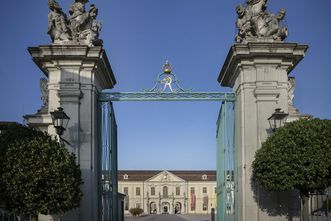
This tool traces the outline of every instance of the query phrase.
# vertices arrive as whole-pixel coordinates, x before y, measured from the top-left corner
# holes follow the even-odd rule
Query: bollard
[[[215,208],[211,208],[211,221],[215,221]]]

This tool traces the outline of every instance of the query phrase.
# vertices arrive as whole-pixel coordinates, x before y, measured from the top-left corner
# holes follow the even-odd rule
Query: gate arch
[[[167,69],[169,71],[159,74],[155,85],[152,89],[142,92],[103,92],[98,96],[101,128],[100,139],[100,147],[102,159],[101,161],[102,171],[109,174],[109,182],[112,183],[112,188],[108,195],[103,195],[112,201],[108,204],[113,208],[106,208],[110,211],[117,211],[118,206],[117,185],[117,126],[113,106],[113,102],[134,101],[213,101],[221,103],[221,110],[218,117],[217,124],[217,187],[218,211],[225,214],[226,203],[225,198],[226,177],[224,174],[231,170],[235,175],[234,152],[233,134],[234,124],[234,113],[235,93],[213,92],[194,92],[182,88],[178,83],[177,77],[172,71]],[[175,212],[175,205],[165,201],[160,206],[159,211],[164,213]],[[162,87],[162,83],[175,85],[170,87],[170,92],[164,91],[166,87]],[[165,185],[162,190],[163,195],[166,199],[168,196],[168,189]],[[172,77],[172,81],[164,81],[164,78]],[[151,208],[151,203],[149,207]]]

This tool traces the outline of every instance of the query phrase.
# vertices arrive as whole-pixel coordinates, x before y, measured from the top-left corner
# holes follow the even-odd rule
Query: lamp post
[[[273,113],[271,117],[268,118],[268,119],[270,126],[271,130],[274,132],[279,128],[284,125],[284,124],[286,121],[288,114],[289,113],[284,113],[284,111],[281,111],[281,108],[277,108],[274,113]]]
[[[69,142],[66,141],[61,137],[66,129],[67,126],[70,119],[67,115],[63,110],[63,108],[59,107],[58,107],[56,111],[50,112],[52,119],[55,130],[56,128],[56,132],[59,136],[61,142],[61,139],[67,143]]]

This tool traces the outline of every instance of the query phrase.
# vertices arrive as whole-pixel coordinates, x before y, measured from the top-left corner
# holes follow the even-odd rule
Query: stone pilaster
[[[288,75],[303,58],[308,47],[309,46],[290,43],[257,43],[236,44],[231,47],[218,79],[219,82],[222,86],[231,87],[236,94],[235,115],[235,137],[236,159],[238,177],[237,190],[237,203],[236,212],[240,221],[248,221],[257,220],[261,221],[280,220],[289,220],[285,217],[287,212],[291,213],[297,209],[293,200],[293,194],[271,194],[259,187],[251,180],[252,176],[252,164],[256,150],[261,147],[261,143],[265,141],[270,131],[270,127],[267,119],[270,117],[276,108],[281,108],[283,111],[288,112]],[[285,212],[280,201],[284,201],[286,204]]]
[[[60,220],[87,221],[98,221],[101,205],[99,205],[98,192],[99,175],[98,166],[99,162],[98,137],[99,128],[97,122],[98,118],[97,107],[98,94],[104,89],[113,87],[116,83],[112,70],[105,52],[102,47],[50,45],[46,46],[32,47],[28,49],[34,61],[48,78],[49,100],[49,112],[56,110],[57,107],[61,106],[70,118],[69,124],[63,136],[71,145],[66,146],[71,152],[75,153],[82,172],[82,176],[84,184],[82,185],[83,197],[81,203],[80,208],[64,215]],[[48,125],[48,133],[55,134],[53,125]],[[50,118],[49,114],[44,116],[48,123]]]

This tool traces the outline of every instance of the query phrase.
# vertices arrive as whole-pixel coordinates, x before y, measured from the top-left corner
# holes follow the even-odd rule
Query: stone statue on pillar
[[[70,41],[72,39],[70,33],[70,31],[68,27],[68,22],[66,14],[62,11],[62,9],[59,5],[55,0],[49,0],[48,3],[49,8],[51,11],[48,15],[48,32],[47,32],[50,36],[52,40],[53,43],[62,43]]]
[[[235,188],[237,190],[234,195],[237,205],[233,210],[238,220],[244,220],[249,221],[253,220],[266,221],[274,220],[285,221],[289,219],[299,220],[298,216],[300,208],[299,196],[296,191],[286,192],[270,192],[255,182],[252,170],[252,163],[255,158],[254,154],[270,136],[270,125],[268,120],[276,108],[280,108],[288,115],[286,123],[308,116],[301,114],[293,105],[295,85],[295,79],[288,76],[304,57],[309,45],[284,42],[288,34],[288,29],[283,23],[286,12],[282,9],[276,14],[268,12],[267,7],[268,0],[247,0],[246,4],[237,6],[236,11],[238,15],[236,23],[238,30],[236,37],[236,44],[232,45],[220,73],[218,80],[222,86],[231,87],[236,95],[236,101],[234,114],[235,122],[234,142],[236,147],[234,166],[237,170],[237,180]]]
[[[49,26],[48,30],[48,34],[50,35],[53,44],[62,45],[79,45],[98,46],[102,46],[102,41],[99,37],[99,33],[102,26],[100,22],[96,20],[98,13],[97,7],[92,3],[88,11],[84,10],[88,0],[75,0],[71,6],[69,10],[69,20],[67,19],[67,15],[63,12],[61,7],[59,5],[55,0],[49,0],[49,7],[51,11],[49,14],[48,19]]]
[[[294,97],[294,92],[296,88],[296,81],[295,77],[288,77],[288,111],[289,115],[288,119],[295,118],[297,119],[302,118],[310,118],[311,116],[309,115],[300,113],[300,112],[294,105],[293,101],[295,96]]]
[[[42,105],[36,114],[28,114],[24,116],[25,122],[28,126],[35,127],[52,135],[57,136],[50,112],[54,111],[59,107],[63,108],[70,118],[66,131],[61,137],[69,142],[64,144],[68,151],[77,156],[77,161],[82,172],[82,179],[84,183],[81,187],[83,197],[77,209],[61,214],[61,221],[99,221],[103,215],[102,193],[99,191],[102,178],[101,164],[103,157],[100,151],[99,135],[102,130],[98,120],[101,109],[98,98],[100,93],[105,89],[112,89],[116,83],[106,52],[102,45],[102,40],[98,38],[101,30],[101,23],[97,21],[98,9],[94,4],[89,4],[88,0],[72,0],[68,10],[62,9],[60,0],[47,0],[50,11],[48,15],[48,33],[51,39],[51,45],[41,45],[27,48],[33,60],[46,77],[40,80],[40,86]],[[118,202],[114,200],[112,201],[113,209],[108,213],[113,216],[113,220],[118,220],[117,206]],[[118,197],[116,182],[114,184],[111,200]],[[46,215],[41,220],[52,220],[60,214]],[[113,165],[118,161],[115,154],[112,160]],[[116,169],[112,172],[112,176],[117,177]]]
[[[48,112],[49,95],[48,86],[48,80],[45,78],[41,78],[40,81],[40,85],[41,99],[43,103],[42,107],[38,110],[38,113],[43,114],[47,114]]]
[[[282,23],[283,19],[285,18],[286,12],[283,8],[280,10],[277,15],[266,11],[267,7],[267,0],[247,0],[247,5],[239,5],[235,8],[238,15],[236,26],[238,30],[238,34],[236,35],[235,40],[238,43],[257,42],[255,41],[266,42],[283,42],[288,35],[288,29]]]
[[[293,106],[294,93],[296,85],[296,82],[294,77],[289,77],[288,80],[288,104]]]

